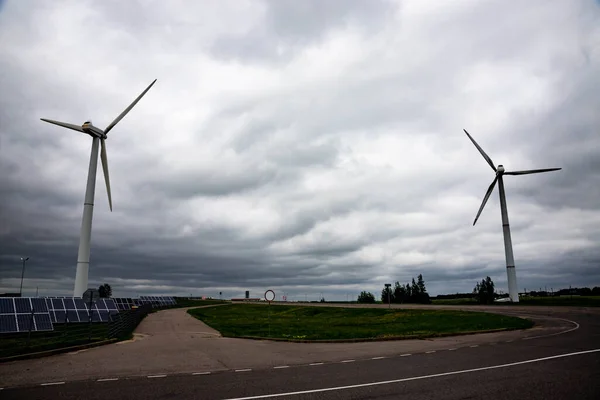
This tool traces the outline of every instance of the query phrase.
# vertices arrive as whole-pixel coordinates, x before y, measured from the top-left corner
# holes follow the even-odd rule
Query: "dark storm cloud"
[[[529,3],[516,10],[500,0],[474,4],[410,2],[216,2],[190,3],[81,2],[68,5],[14,1],[5,4],[0,17],[0,242],[0,291],[12,291],[20,283],[20,256],[29,256],[25,286],[30,294],[38,285],[42,294],[67,294],[72,290],[90,145],[89,137],[40,122],[40,116],[77,123],[91,117],[99,126],[106,126],[155,76],[160,81],[111,134],[107,142],[115,211],[109,213],[101,169],[97,181],[92,240],[90,286],[111,282],[117,295],[178,294],[241,296],[247,288],[258,297],[269,287],[294,299],[344,299],[366,289],[378,294],[384,282],[406,282],[422,272],[431,294],[470,291],[477,281],[489,274],[500,289],[507,285],[497,189],[475,227],[471,224],[493,173],[461,130],[467,128],[496,162],[512,169],[563,167],[561,172],[505,179],[520,287],[600,284],[597,272],[600,214],[597,116],[600,62],[597,44],[600,9],[587,3]]]

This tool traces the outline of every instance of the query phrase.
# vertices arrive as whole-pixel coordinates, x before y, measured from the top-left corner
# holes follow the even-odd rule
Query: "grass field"
[[[524,319],[487,313],[456,311],[380,309],[273,305],[234,304],[220,307],[187,310],[191,315],[203,321],[226,337],[265,337],[292,340],[317,340],[415,338],[433,337],[445,334],[455,334],[485,330],[508,329],[522,329],[531,327],[534,323]]]
[[[54,324],[54,331],[44,332],[32,332],[29,338],[27,333],[4,334],[1,338],[0,343],[0,357],[5,357],[28,353],[31,353],[73,346],[95,342],[107,339],[108,331],[108,324],[104,323],[95,323],[91,325],[83,323],[84,324]]]
[[[535,306],[539,305],[546,306],[570,306],[593,307],[600,307],[600,296],[572,296],[532,297],[526,296],[524,297],[520,297],[519,305],[530,306],[528,305]],[[460,298],[456,299],[432,299],[432,304],[437,305],[475,305],[479,304],[475,299],[467,298]],[[511,302],[501,303],[494,303],[494,305],[501,306],[511,305]]]

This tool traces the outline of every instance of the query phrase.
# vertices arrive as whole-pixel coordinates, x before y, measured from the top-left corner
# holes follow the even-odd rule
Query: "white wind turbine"
[[[103,130],[94,126],[91,121],[84,122],[81,126],[42,118],[40,120],[50,123],[81,132],[87,134],[92,137],[92,144],[86,188],[79,245],[77,263],[74,291],[74,296],[81,297],[85,290],[87,290],[90,252],[90,245],[91,233],[96,176],[98,159],[98,154],[99,142],[101,145],[101,160],[107,191],[110,210],[112,211],[112,203],[105,140],[108,134],[114,127],[137,103],[155,83],[156,79],[120,114],[120,115]]]
[[[515,266],[513,254],[511,236],[508,217],[505,193],[503,182],[503,175],[522,175],[540,173],[560,170],[563,168],[553,168],[529,170],[515,171],[510,172],[505,170],[502,164],[496,168],[492,160],[476,142],[467,131],[463,129],[466,134],[496,174],[494,179],[487,191],[473,223],[473,227],[478,219],[495,186],[496,182],[498,183],[503,231],[506,263],[508,280],[509,295],[512,302],[519,302]]]

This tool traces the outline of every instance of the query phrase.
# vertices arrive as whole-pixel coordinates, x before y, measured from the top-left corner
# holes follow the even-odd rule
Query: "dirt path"
[[[350,358],[361,358],[436,350],[517,339],[527,335],[538,335],[573,328],[569,322],[546,319],[539,315],[542,326],[529,331],[518,331],[418,340],[352,343],[293,343],[223,338],[219,333],[188,314],[186,309],[172,309],[149,314],[136,330],[133,340],[126,341],[81,351],[38,359],[18,361],[0,364],[0,387],[49,382],[104,378],[227,370],[242,368],[262,368],[285,364],[289,365],[328,361],[338,361]]]

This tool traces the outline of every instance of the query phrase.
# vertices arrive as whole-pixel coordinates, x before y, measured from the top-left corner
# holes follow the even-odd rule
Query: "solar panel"
[[[113,298],[115,304],[118,310],[130,310],[135,304],[132,298]]]
[[[69,298],[45,298],[48,308],[50,317],[53,323],[63,323],[86,322],[90,322],[90,314],[88,309],[89,305],[84,302],[82,298],[73,297]],[[113,299],[108,299],[102,298],[97,300],[92,306],[92,322],[107,322],[111,320],[111,315],[118,314],[118,309]]]
[[[47,304],[45,299],[39,298],[26,298],[21,297],[17,298],[0,298],[0,333],[10,333],[36,331],[50,331],[54,329],[52,323]]]

